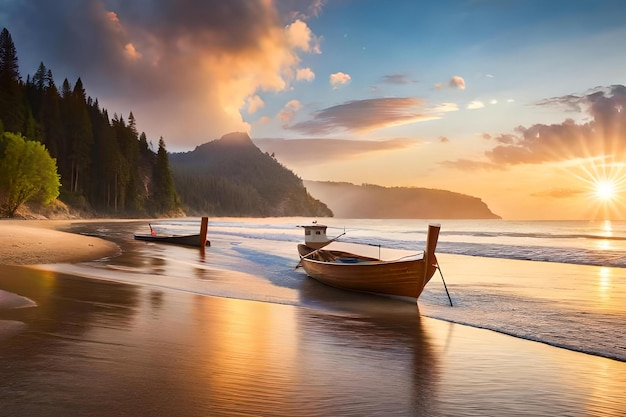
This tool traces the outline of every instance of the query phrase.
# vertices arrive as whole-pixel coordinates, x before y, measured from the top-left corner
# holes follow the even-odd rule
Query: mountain
[[[337,218],[371,218],[386,219],[390,218],[403,219],[500,219],[501,217],[493,213],[481,199],[467,195],[443,190],[407,187],[385,187],[367,184],[359,185],[342,182],[330,182],[304,181],[305,186],[312,196],[327,203]]]
[[[334,215],[325,204],[313,198],[304,187],[302,180],[289,170],[276,161],[273,157],[257,148],[246,133],[230,133],[219,139],[197,146],[193,151],[181,153],[169,153],[169,160],[176,189],[187,215],[239,216],[257,217],[278,216],[300,216],[329,217]]]

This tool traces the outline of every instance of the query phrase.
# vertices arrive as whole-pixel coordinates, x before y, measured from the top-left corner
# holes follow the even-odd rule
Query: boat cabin
[[[325,246],[330,243],[326,233],[327,227],[326,225],[313,224],[309,225],[300,226],[304,229],[304,239],[305,245],[311,248],[315,249],[319,249]]]

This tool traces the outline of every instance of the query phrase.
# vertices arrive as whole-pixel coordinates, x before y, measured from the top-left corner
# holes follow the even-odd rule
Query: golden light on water
[[[598,287],[598,291],[600,298],[604,301],[610,301],[611,277],[611,272],[610,268],[602,267],[599,272]]]
[[[601,235],[607,238],[613,237],[613,229],[611,221],[607,219],[602,222],[601,227],[601,231],[602,231]],[[595,247],[600,250],[611,250],[612,248],[611,239],[602,239],[595,242]]]

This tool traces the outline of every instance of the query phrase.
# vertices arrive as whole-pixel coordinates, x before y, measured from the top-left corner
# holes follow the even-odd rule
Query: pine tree
[[[43,141],[50,153],[52,157],[59,159],[61,146],[64,137],[63,122],[61,116],[61,97],[53,80],[52,73],[48,68],[44,82],[44,90],[39,117],[40,122],[43,128]]]
[[[114,129],[111,125],[106,110],[100,110],[97,100],[89,105],[89,109],[90,117],[92,121],[94,133],[93,175],[94,181],[91,194],[88,198],[94,207],[111,212],[117,213],[118,189],[118,180],[122,165],[121,160],[123,159],[119,151]]]
[[[66,78],[62,87],[62,98],[61,113],[65,135],[61,143],[60,153],[65,157],[64,162],[60,167],[63,185],[71,192],[80,193],[84,191],[90,180],[89,170],[93,146],[93,131],[87,108],[87,100],[81,79],[79,77],[72,90]]]
[[[19,73],[18,59],[15,47],[11,35],[5,27],[0,33],[0,118],[3,122],[6,131],[24,133],[25,127],[25,121],[24,106],[22,101],[21,80]]]
[[[47,75],[49,70],[46,68],[43,62],[41,62],[37,70],[33,76],[32,83],[37,90],[43,91],[46,86],[47,82]]]
[[[152,202],[157,213],[160,214],[169,214],[180,208],[180,200],[176,193],[170,165],[163,138],[161,137],[159,141],[158,150],[153,170]]]

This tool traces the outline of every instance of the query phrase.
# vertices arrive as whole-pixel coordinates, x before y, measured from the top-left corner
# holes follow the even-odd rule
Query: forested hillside
[[[334,215],[325,204],[313,198],[304,187],[301,179],[280,164],[270,155],[259,150],[246,133],[231,133],[219,139],[199,146],[192,152],[169,154],[175,183],[186,213],[203,213],[220,216],[306,216],[325,217]]]
[[[11,35],[5,27],[0,34],[0,130],[20,134],[28,140],[42,143],[56,162],[61,184],[60,199],[71,207],[96,215],[134,216],[139,215],[174,215],[180,213],[180,204],[174,188],[164,140],[159,139],[157,153],[152,150],[146,135],[137,131],[135,119],[131,111],[126,120],[115,113],[111,119],[106,109],[100,108],[98,100],[88,96],[80,78],[72,85],[66,78],[59,89],[55,83],[52,71],[41,63],[32,76],[28,74],[24,81],[19,71],[18,56]]]
[[[385,187],[367,184],[359,185],[342,182],[327,182],[305,181],[304,184],[313,196],[327,202],[337,217],[348,218],[363,218],[382,219],[386,218],[405,219],[499,219],[482,200],[476,197],[444,190],[431,189],[412,187]]]

